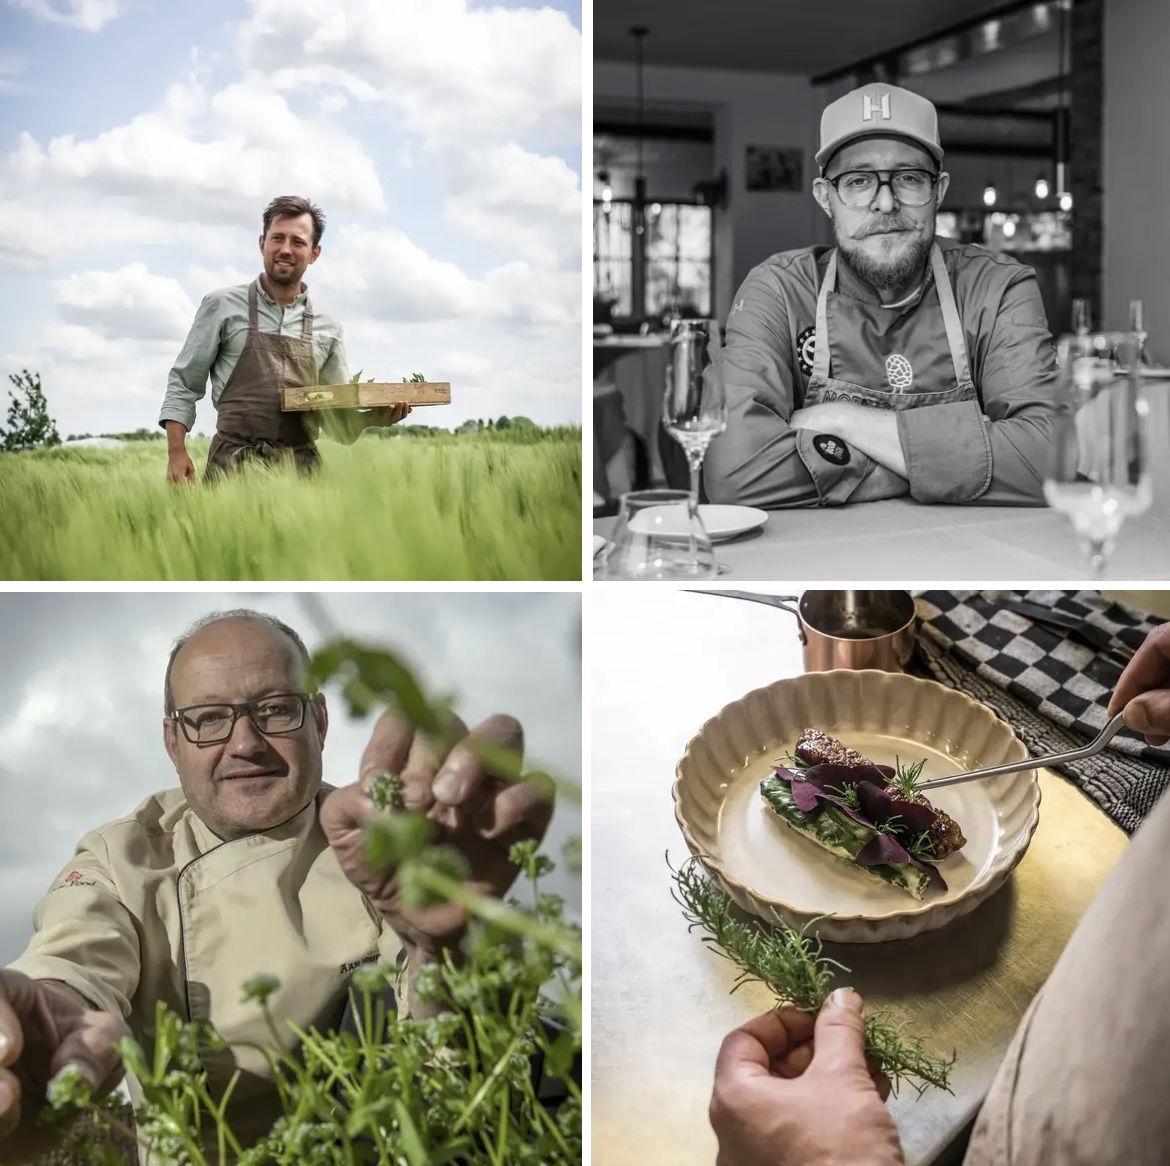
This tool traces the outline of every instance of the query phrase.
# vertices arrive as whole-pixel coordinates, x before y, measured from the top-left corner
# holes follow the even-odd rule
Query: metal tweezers
[[[1064,764],[1093,756],[1099,753],[1125,725],[1123,712],[1112,717],[1095,739],[1085,746],[1069,751],[1037,758],[1027,758],[994,766],[918,783],[915,788],[920,792],[1000,775]]]

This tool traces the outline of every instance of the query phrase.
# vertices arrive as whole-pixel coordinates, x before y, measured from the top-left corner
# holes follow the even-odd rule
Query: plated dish
[[[689,850],[701,858],[710,876],[743,908],[766,919],[799,927],[810,923],[821,938],[841,942],[883,942],[938,928],[974,909],[1000,887],[1024,855],[1038,823],[1040,792],[1035,770],[934,790],[920,829],[909,837],[893,837],[870,817],[865,834],[856,819],[838,813],[851,788],[871,802],[891,787],[881,779],[917,766],[922,780],[1027,757],[1023,743],[993,712],[964,695],[932,681],[883,672],[837,670],[779,681],[728,705],[702,727],[677,765],[674,787],[675,813]],[[818,838],[796,828],[801,819],[783,809],[785,797],[809,820],[814,809],[828,805],[850,824],[843,853],[833,853]],[[820,765],[835,765],[825,791],[798,786],[801,757],[806,774]],[[889,849],[873,864],[854,861],[867,844],[883,849],[896,841],[914,862]],[[820,745],[844,751],[835,757],[809,752],[808,728],[827,735]],[[937,827],[942,846],[931,858],[915,840]],[[794,788],[810,810],[794,804]],[[937,877],[917,864],[936,867]],[[874,789],[858,789],[863,779]]]

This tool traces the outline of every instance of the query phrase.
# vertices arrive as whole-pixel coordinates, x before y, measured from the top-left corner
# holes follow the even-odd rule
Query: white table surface
[[[658,588],[595,588],[590,611],[591,704],[591,1133],[593,1166],[714,1166],[715,1141],[706,1118],[716,1052],[725,1033],[773,1005],[770,995],[756,984],[731,994],[733,966],[706,950],[688,928],[671,898],[665,852],[676,866],[688,853],[674,818],[671,788],[676,763],[691,736],[725,704],[752,689],[803,672],[792,616],[761,605]],[[838,945],[832,954],[854,969],[850,980],[871,1002],[888,1005],[923,1038],[954,1039],[960,1056],[952,1078],[954,1096],[932,1089],[919,1102],[911,1089],[889,1102],[911,1166],[922,1166],[964,1123],[983,1098],[1018,1020],[1125,844],[1124,834],[1087,798],[1058,776],[1042,772],[1042,819],[1028,853],[1005,887],[968,917],[939,932],[894,944]]]

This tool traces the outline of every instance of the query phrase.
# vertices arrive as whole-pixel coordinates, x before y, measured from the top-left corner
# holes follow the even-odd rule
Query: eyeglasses
[[[240,716],[247,715],[258,731],[266,736],[291,733],[301,728],[304,721],[305,708],[314,698],[314,694],[271,694],[255,701],[236,704],[213,704],[189,706],[174,710],[169,718],[179,726],[189,743],[201,745],[221,742],[230,738]]]
[[[939,175],[923,169],[899,169],[882,171],[862,170],[846,171],[832,178],[825,178],[834,188],[843,204],[853,209],[870,206],[877,197],[882,186],[888,186],[894,198],[901,204],[908,207],[924,206],[932,197]]]

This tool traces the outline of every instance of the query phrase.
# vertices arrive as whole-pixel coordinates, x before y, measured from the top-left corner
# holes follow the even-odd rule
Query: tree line
[[[49,412],[39,373],[33,374],[25,369],[19,374],[8,374],[16,390],[11,391],[6,423],[0,427],[0,452],[13,452],[62,444],[56,425]],[[503,415],[497,418],[466,420],[453,430],[432,426],[412,424],[370,429],[370,433],[379,437],[434,437],[489,432],[509,432],[517,435],[539,432],[541,427],[527,417]],[[78,441],[96,437],[130,442],[159,439],[161,435],[157,427],[141,427],[129,432],[92,434],[88,433],[70,434],[66,441]]]

